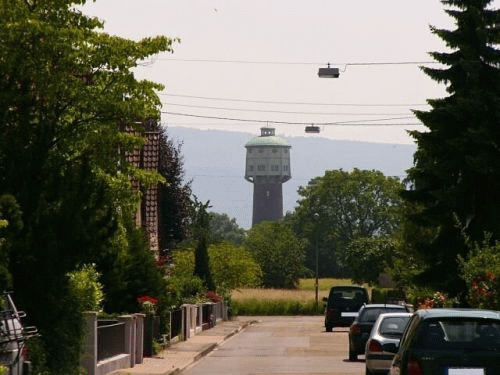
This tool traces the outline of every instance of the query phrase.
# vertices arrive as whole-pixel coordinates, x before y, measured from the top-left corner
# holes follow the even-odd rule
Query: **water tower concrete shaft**
[[[262,221],[270,221],[279,219],[283,217],[283,201],[282,184],[291,179],[290,156],[290,144],[284,139],[275,135],[275,129],[265,127],[261,129],[261,135],[250,140],[245,146],[247,150],[246,157],[246,164],[245,179],[254,184],[253,203],[253,211],[252,226]]]

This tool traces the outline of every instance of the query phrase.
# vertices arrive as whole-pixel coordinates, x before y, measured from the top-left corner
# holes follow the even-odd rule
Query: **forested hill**
[[[203,203],[210,199],[211,211],[228,214],[232,218],[236,218],[237,224],[246,229],[251,228],[253,185],[244,179],[246,150],[244,145],[257,134],[215,130],[200,130],[181,127],[167,127],[167,135],[171,140],[182,142],[181,153],[184,158],[184,166],[187,181],[192,179],[193,192]],[[416,145],[387,144],[351,141],[336,141],[318,137],[292,137],[287,139],[291,145],[291,163],[292,179],[283,185],[284,212],[293,211],[299,197],[297,193],[298,187],[306,185],[311,178],[323,175],[325,170],[338,169],[349,171],[355,168],[381,171],[387,176],[399,176],[402,180],[406,175],[406,170],[412,166],[414,153],[416,149]]]

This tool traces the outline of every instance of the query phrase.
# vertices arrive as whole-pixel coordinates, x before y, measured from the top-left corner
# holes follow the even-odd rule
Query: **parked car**
[[[31,364],[26,355],[26,350],[25,343],[28,338],[37,335],[37,329],[34,327],[24,327],[21,320],[25,315],[23,311],[18,311],[9,293],[4,293],[3,300],[0,304],[4,310],[0,310],[0,365],[7,367],[9,371],[8,375],[26,375],[31,373]]]
[[[365,304],[360,308],[358,315],[350,326],[348,337],[349,335],[349,360],[353,361],[357,360],[357,356],[365,353],[365,349],[368,338],[375,323],[380,314],[391,312],[410,312],[409,307],[405,305],[393,304]]]
[[[395,352],[397,351],[392,363],[390,373],[394,375],[424,374],[441,375],[458,375],[467,374],[496,375],[500,374],[500,312],[475,309],[437,309],[419,310],[411,318],[400,342],[399,349],[393,344],[387,344],[384,349]]]
[[[360,286],[333,286],[330,290],[328,298],[323,298],[326,303],[325,314],[325,328],[327,332],[331,332],[334,327],[339,326],[349,326],[354,320],[361,306],[369,302],[368,290]]]
[[[412,314],[408,312],[400,313],[383,313],[379,315],[372,329],[365,348],[365,366],[367,375],[371,374],[380,373],[386,374],[390,370],[394,354],[384,350],[384,345],[390,343],[398,345],[404,330]]]

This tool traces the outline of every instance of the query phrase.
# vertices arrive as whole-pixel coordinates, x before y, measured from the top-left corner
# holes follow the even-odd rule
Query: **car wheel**
[[[350,348],[352,347],[349,347],[349,361],[357,361],[357,353]]]
[[[365,375],[373,375],[373,372],[372,372],[367,368],[365,366]]]
[[[326,332],[332,332],[333,328],[333,326],[331,325],[327,325],[325,326]]]

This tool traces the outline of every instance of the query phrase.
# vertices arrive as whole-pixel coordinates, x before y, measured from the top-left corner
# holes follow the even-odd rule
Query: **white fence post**
[[[119,320],[125,322],[125,333],[124,337],[125,341],[125,352],[130,355],[130,367],[135,367],[135,357],[136,351],[135,347],[136,339],[136,333],[135,316],[131,315],[124,315],[119,317]]]
[[[96,375],[97,367],[97,312],[85,312],[85,335],[83,345],[83,351],[81,361],[82,366],[86,369],[88,375]]]
[[[143,349],[144,343],[144,320],[145,314],[140,313],[136,313],[135,316],[136,317],[135,322],[136,339],[135,342],[135,364],[142,364],[144,355]]]

